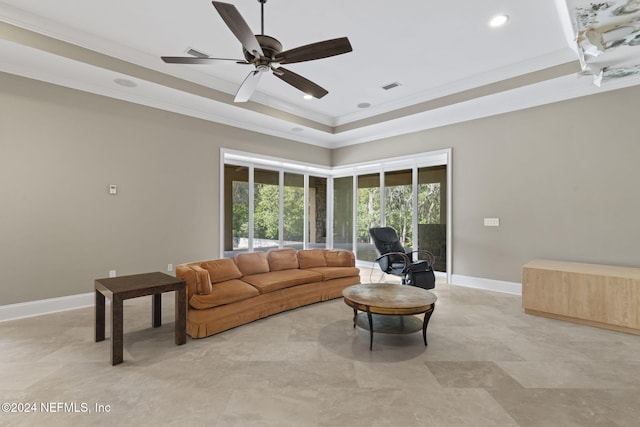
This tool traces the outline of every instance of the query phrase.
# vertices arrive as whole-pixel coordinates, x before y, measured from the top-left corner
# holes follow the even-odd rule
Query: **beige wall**
[[[636,127],[639,108],[640,86],[563,102],[336,150],[332,154],[332,164],[337,165],[452,147],[453,162],[452,192],[453,238],[453,274],[520,283],[520,267],[534,257],[640,267],[640,146]],[[500,217],[500,227],[483,227],[483,217]]]
[[[0,305],[91,292],[94,278],[105,277],[112,268],[120,275],[166,269],[167,264],[219,257],[219,150],[223,147],[303,161],[313,157],[314,163],[339,165],[453,147],[453,274],[519,282],[521,265],[536,257],[633,266],[640,266],[640,199],[638,195],[640,147],[634,126],[640,87],[607,93],[331,151],[0,73],[0,267]],[[482,217],[500,217],[500,228],[482,227]],[[118,184],[119,195],[108,196],[107,185]]]
[[[277,156],[302,161],[312,158],[316,164],[330,165],[330,150],[276,138],[9,75],[0,73],[0,267],[0,305],[91,292],[94,279],[108,276],[108,271],[114,269],[120,275],[149,271],[166,271],[167,264],[219,257],[219,160],[221,147]],[[118,196],[108,196],[108,184],[118,184]]]

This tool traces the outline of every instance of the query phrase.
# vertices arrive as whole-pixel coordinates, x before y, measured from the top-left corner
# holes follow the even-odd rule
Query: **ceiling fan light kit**
[[[255,68],[246,77],[236,93],[234,102],[245,102],[249,100],[256,89],[262,74],[268,71],[272,71],[273,75],[304,93],[315,98],[321,98],[329,92],[315,83],[281,66],[281,64],[288,64],[309,61],[344,54],[352,51],[352,47],[347,37],[338,38],[314,43],[283,51],[283,46],[277,39],[264,34],[264,5],[267,0],[257,0],[261,5],[261,34],[255,35],[233,4],[215,1],[212,4],[227,26],[242,45],[244,60],[237,59],[202,57],[173,57],[165,56],[161,57],[165,63],[176,64],[212,64],[222,61],[234,61],[240,64],[252,64]]]

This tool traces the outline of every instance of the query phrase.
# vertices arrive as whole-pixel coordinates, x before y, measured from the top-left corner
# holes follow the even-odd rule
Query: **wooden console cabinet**
[[[522,267],[522,303],[525,313],[553,318],[635,334],[640,334],[640,268],[634,268],[545,260],[533,260]]]

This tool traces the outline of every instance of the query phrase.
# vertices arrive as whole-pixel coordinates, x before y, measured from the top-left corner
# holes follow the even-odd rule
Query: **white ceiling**
[[[572,17],[576,7],[591,2],[576,0],[545,0],[527,1],[491,0],[432,1],[332,0],[312,1],[268,0],[265,6],[265,33],[281,40],[285,50],[317,41],[347,36],[354,49],[349,54],[286,66],[330,91],[323,99],[304,100],[300,92],[273,76],[264,76],[250,103],[233,104],[233,95],[252,67],[233,63],[210,65],[188,65],[164,64],[159,56],[182,56],[191,47],[215,57],[242,58],[242,47],[208,0],[175,1],[161,0],[55,0],[0,0],[0,67],[2,71],[303,142],[334,148],[627,86],[640,83],[637,77],[618,79],[597,88],[590,77],[576,77],[579,66]],[[226,0],[234,4],[256,34],[260,33],[260,4],[255,0]],[[502,28],[490,28],[488,22],[493,16],[505,13],[511,18]],[[137,87],[123,87],[113,82],[118,78],[130,79]],[[401,86],[385,92],[381,87],[396,81]],[[358,108],[359,103],[370,103],[369,109]]]

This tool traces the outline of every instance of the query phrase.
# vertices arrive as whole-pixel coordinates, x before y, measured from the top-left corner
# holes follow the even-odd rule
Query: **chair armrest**
[[[435,263],[435,256],[429,251],[423,250],[420,250],[416,251],[408,252],[407,255],[410,255],[416,253],[420,255],[421,254],[426,255],[429,266],[432,267]]]
[[[403,269],[403,271],[407,269],[411,262],[410,258],[409,257],[406,253],[400,252],[389,252],[385,254],[384,254],[379,257],[375,259],[375,262],[379,262],[382,258],[388,257],[392,255],[396,255],[401,257],[403,260],[405,265]]]

